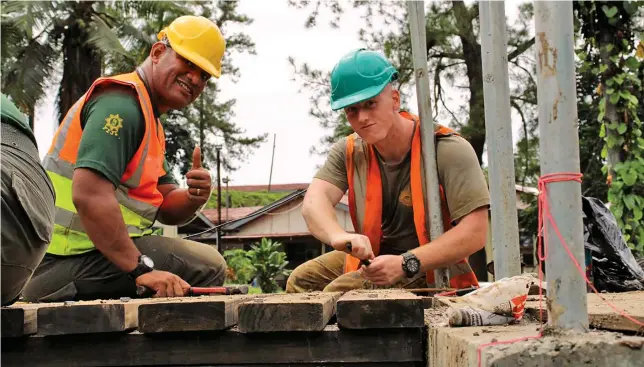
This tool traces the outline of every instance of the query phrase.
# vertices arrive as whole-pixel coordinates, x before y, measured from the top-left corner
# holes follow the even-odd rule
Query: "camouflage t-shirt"
[[[491,204],[487,183],[473,148],[468,141],[459,136],[449,136],[437,139],[437,166],[440,183],[444,188],[448,210],[453,221],[458,220],[476,209]],[[382,224],[383,240],[380,246],[380,254],[400,254],[419,246],[414,223],[410,183],[411,149],[401,163],[388,165],[377,153],[383,187],[383,207]],[[348,189],[348,182],[346,170],[346,137],[333,144],[325,163],[316,173],[315,177],[335,185],[345,193]]]

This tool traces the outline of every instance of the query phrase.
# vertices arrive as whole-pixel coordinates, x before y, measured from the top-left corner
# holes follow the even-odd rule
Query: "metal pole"
[[[506,25],[504,7],[504,1],[480,1],[479,5],[484,89],[485,118],[489,169],[489,181],[491,201],[491,231],[494,255],[494,274],[496,280],[521,274],[520,262],[518,218],[517,213],[514,163],[508,70]]]
[[[230,197],[229,190],[229,184],[230,180],[228,176],[227,176],[222,179],[223,182],[226,186],[226,193],[227,197],[226,202],[226,218],[228,221],[229,217]]]
[[[539,110],[541,175],[570,172],[580,173],[577,119],[576,90],[573,29],[573,7],[571,2],[563,1],[535,1],[535,18],[538,98]],[[548,322],[551,326],[579,331],[588,331],[587,293],[583,276],[576,269],[551,225],[546,220],[543,227],[547,230],[548,254],[546,261],[546,273],[548,297]],[[579,264],[584,264],[584,252],[581,191],[581,184],[575,181],[551,182],[547,188],[548,195],[546,199],[553,218],[564,240]]]
[[[430,217],[430,241],[434,240],[443,234],[443,225],[441,211],[441,201],[435,152],[435,142],[434,127],[431,110],[427,59],[424,1],[407,1],[408,15],[410,26],[410,33],[412,44],[412,51],[419,115],[421,123],[422,159],[423,157],[425,179],[427,190],[427,199]],[[450,286],[448,269],[442,268],[434,271],[436,287],[443,288]]]
[[[271,190],[272,173],[273,169],[274,156],[275,150],[276,134],[274,134],[274,141],[272,154],[270,170],[269,177],[268,190],[266,191],[270,192]]]
[[[217,147],[216,152],[217,150],[217,186],[218,194],[217,198],[218,206],[218,217],[219,221],[218,225],[222,224],[223,222],[221,214],[221,182],[220,159],[220,155],[221,147]],[[221,237],[221,232],[218,228],[217,233],[217,246],[219,250],[219,248]]]

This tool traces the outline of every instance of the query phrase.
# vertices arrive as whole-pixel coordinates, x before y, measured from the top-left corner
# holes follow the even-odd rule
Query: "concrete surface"
[[[451,327],[447,326],[446,308],[425,310],[425,320],[428,327],[428,346],[427,355],[428,367],[467,367],[490,366],[501,367],[520,366],[524,367],[567,366],[602,366],[619,367],[644,366],[644,337],[628,336],[618,333],[599,331],[591,331],[587,333],[567,333],[556,335],[547,335],[542,338],[501,345],[487,346],[482,349],[480,365],[478,358],[478,347],[484,344],[496,341],[500,342],[539,334],[539,324],[525,320],[516,325],[473,327]]]

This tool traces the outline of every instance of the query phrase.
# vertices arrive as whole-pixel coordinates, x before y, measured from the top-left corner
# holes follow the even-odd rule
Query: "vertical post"
[[[577,120],[576,90],[573,29],[573,7],[571,2],[563,1],[535,1],[535,19],[539,126],[540,130],[540,158],[542,175],[569,172],[576,173],[580,172]],[[579,331],[588,331],[587,295],[583,275],[578,272],[549,222],[545,220],[544,227],[547,231],[548,255],[546,262],[546,274],[548,294],[548,322],[551,326]],[[577,262],[583,266],[584,262],[583,224],[582,219],[581,184],[575,181],[551,182],[547,188],[548,195],[546,199],[555,223]]]
[[[275,149],[276,135],[275,133],[274,135],[274,141],[272,154],[270,170],[269,177],[268,190],[266,191],[270,192],[271,188],[272,175],[274,158]]]
[[[222,224],[223,220],[221,214],[221,181],[220,160],[220,156],[221,146],[217,146],[216,149],[217,155],[216,160],[217,158],[217,186],[218,194],[217,198],[218,206],[217,204],[218,212],[218,217],[219,221],[218,225]],[[219,249],[221,237],[221,232],[220,227],[217,230],[217,240],[216,238],[217,245],[217,249]]]
[[[435,151],[435,142],[434,127],[431,110],[427,61],[426,36],[424,1],[407,1],[408,16],[410,25],[410,33],[412,44],[412,53],[419,114],[422,146],[422,155],[424,166],[424,174],[427,190],[427,199],[430,217],[430,240],[434,240],[443,234],[443,227],[439,186]],[[450,287],[448,269],[442,268],[434,271],[436,286],[440,288]]]
[[[494,268],[495,280],[521,274],[515,179],[509,85],[506,25],[504,7],[504,1],[479,1],[484,92],[485,119],[489,168],[489,181],[491,201],[491,231],[494,256]]]
[[[226,186],[226,196],[227,194],[226,201],[226,219],[229,220],[229,207],[231,206],[230,202],[229,185],[230,180],[228,176],[227,176],[222,179],[223,182]]]

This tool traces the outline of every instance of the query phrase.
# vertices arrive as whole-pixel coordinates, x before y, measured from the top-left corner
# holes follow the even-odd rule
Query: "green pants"
[[[298,293],[314,291],[334,292],[341,291],[347,291],[355,289],[403,288],[423,288],[427,286],[426,277],[419,277],[413,280],[403,279],[397,283],[389,287],[383,287],[374,285],[369,281],[365,279],[359,271],[343,273],[344,264],[346,253],[338,251],[331,251],[316,258],[308,261],[300,265],[292,272],[287,281],[286,290],[287,293]]]
[[[2,306],[10,305],[18,300],[25,286],[45,254],[48,244],[52,238],[55,207],[55,196],[53,187],[46,173],[40,164],[37,148],[29,138],[12,126],[2,123],[1,172],[1,296]]]
[[[65,256],[46,254],[42,262],[36,270],[24,293],[25,300],[31,302],[51,302],[71,300],[110,299],[124,297],[137,297],[135,281],[129,279],[126,274],[108,261],[99,251],[95,250],[84,254]],[[213,246],[183,239],[158,236],[145,236],[133,240],[140,252],[152,258],[156,269],[167,271],[176,274],[192,286],[203,287],[223,285],[225,279],[226,261]]]

